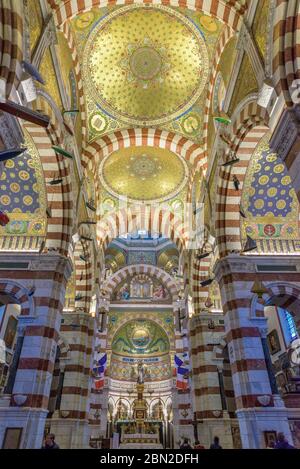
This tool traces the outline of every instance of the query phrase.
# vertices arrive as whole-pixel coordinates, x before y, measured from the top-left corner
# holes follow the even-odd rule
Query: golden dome
[[[182,190],[188,179],[188,169],[185,161],[174,153],[168,150],[152,147],[143,146],[139,147],[122,149],[105,158],[100,166],[99,175],[102,184],[107,191],[116,197],[127,197],[129,201],[160,201],[168,199],[174,196]]]
[[[108,114],[129,124],[158,125],[171,120],[186,112],[200,97],[208,78],[208,54],[204,40],[197,28],[191,21],[176,10],[160,5],[149,5],[137,4],[119,8],[101,20],[90,35],[84,51],[83,70],[86,83],[93,98]]]

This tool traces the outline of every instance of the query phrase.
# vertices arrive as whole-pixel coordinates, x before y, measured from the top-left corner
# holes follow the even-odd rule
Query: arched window
[[[287,311],[285,310],[284,312],[288,330],[290,335],[290,340],[292,341],[298,338],[298,334],[293,316]]]

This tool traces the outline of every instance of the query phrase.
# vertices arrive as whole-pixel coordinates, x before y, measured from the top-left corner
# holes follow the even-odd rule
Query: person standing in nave
[[[60,449],[58,445],[55,441],[55,435],[52,433],[50,433],[46,435],[44,445],[42,448],[43,449]]]
[[[284,433],[280,432],[278,435],[278,437],[277,441],[275,445],[275,449],[295,449],[294,446],[290,445],[286,438],[285,437]]]
[[[210,449],[223,449],[221,445],[219,443],[219,438],[220,437],[216,436],[215,435],[213,443],[211,444]]]

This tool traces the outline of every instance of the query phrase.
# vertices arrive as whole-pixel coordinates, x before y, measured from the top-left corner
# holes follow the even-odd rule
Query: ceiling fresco
[[[168,150],[157,148],[140,146],[142,147],[128,148],[122,149],[112,154],[103,161],[100,166],[99,173],[100,180],[103,186],[109,193],[115,197],[125,197],[130,201],[161,202],[171,198],[178,194],[186,184],[188,180],[188,168],[184,160],[179,157],[174,153]]]
[[[135,126],[157,126],[181,133],[198,142],[202,142],[203,107],[205,100],[210,66],[223,25],[215,19],[198,12],[158,5],[135,4],[122,7],[117,6],[91,10],[74,18],[71,22],[83,71],[83,75],[90,141],[113,130]]]

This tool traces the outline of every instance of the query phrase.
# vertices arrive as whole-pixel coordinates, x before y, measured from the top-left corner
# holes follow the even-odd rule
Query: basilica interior
[[[0,0],[0,448],[41,449],[46,434],[52,434],[61,449],[112,448],[179,448],[184,438],[208,448],[216,435],[224,449],[263,449],[271,446],[281,432],[293,447],[300,448],[300,230],[299,217],[300,185],[300,68],[300,2],[280,0]]]

